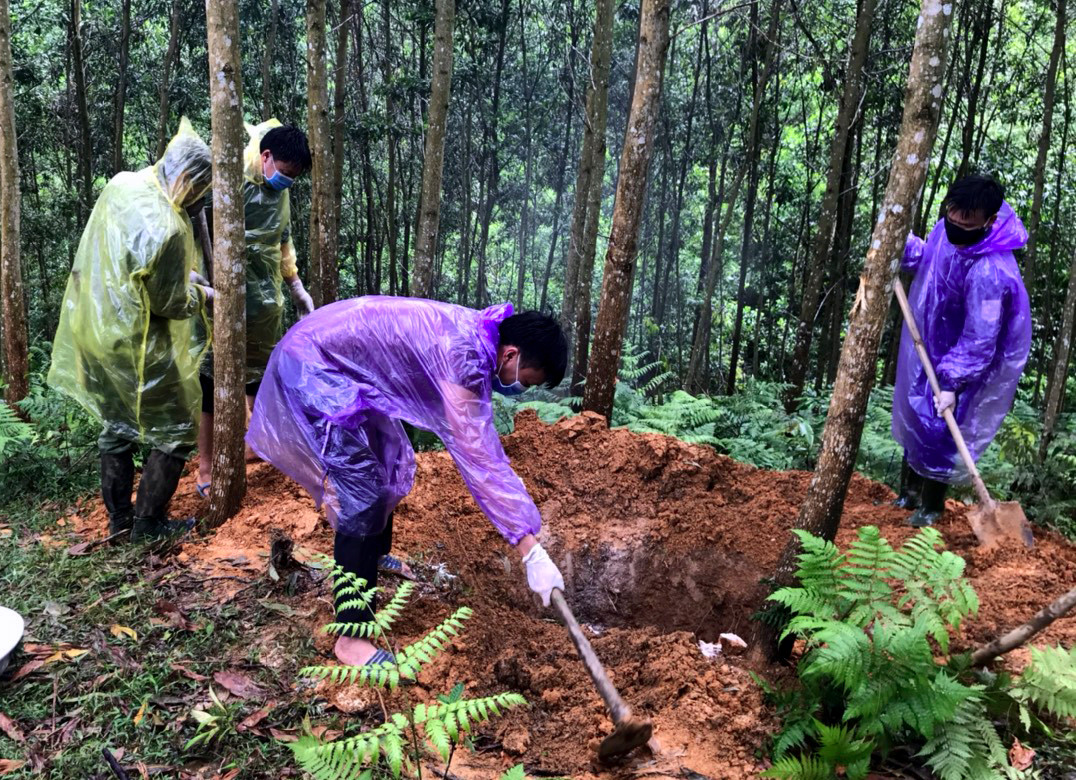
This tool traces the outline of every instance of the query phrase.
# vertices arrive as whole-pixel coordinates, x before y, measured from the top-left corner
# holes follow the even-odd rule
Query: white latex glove
[[[195,284],[204,293],[207,303],[211,303],[215,297],[215,290],[207,285],[201,284]]]
[[[189,283],[205,287],[209,287],[210,285],[209,281],[195,270],[191,270],[189,274]]]
[[[956,399],[956,394],[950,391],[942,391],[935,398],[935,406],[938,417],[943,417],[945,409],[955,409]]]
[[[526,570],[528,585],[532,591],[541,596],[544,606],[548,607],[550,604],[552,589],[564,590],[564,581],[561,573],[548,554],[540,544],[535,544],[522,560]]]
[[[314,304],[312,298],[305,289],[300,278],[297,276],[288,282],[292,298],[300,317],[306,316],[314,311]]]

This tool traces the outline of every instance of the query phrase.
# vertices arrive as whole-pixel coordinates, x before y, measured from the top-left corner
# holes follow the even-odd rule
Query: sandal
[[[395,656],[383,649],[378,649],[375,653],[369,660],[365,662],[364,666],[370,666],[384,663],[395,664]]]
[[[210,489],[212,482],[198,483],[196,481],[196,491],[201,498],[208,500],[209,496]]]
[[[378,565],[379,571],[396,575],[408,580],[415,581],[416,577],[411,573],[404,570],[405,563],[398,558],[390,554],[385,554],[379,558]]]

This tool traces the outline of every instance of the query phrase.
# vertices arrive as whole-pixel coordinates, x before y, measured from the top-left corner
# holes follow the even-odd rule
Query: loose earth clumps
[[[811,477],[807,472],[768,472],[734,462],[710,449],[661,436],[606,429],[602,419],[589,413],[548,426],[526,411],[517,417],[515,432],[504,439],[506,450],[543,514],[542,541],[565,573],[568,599],[619,691],[636,712],[652,719],[662,756],[639,752],[612,769],[595,764],[595,749],[612,725],[563,628],[531,598],[519,561],[476,507],[447,453],[419,453],[415,488],[396,513],[394,551],[411,558],[425,581],[397,628],[401,641],[418,636],[462,604],[475,610],[466,630],[420,678],[421,687],[440,694],[461,681],[474,697],[508,689],[521,692],[532,705],[485,726],[476,753],[459,753],[453,760],[454,775],[489,779],[502,767],[523,761],[529,771],[575,777],[687,777],[689,770],[711,778],[751,778],[760,771],[765,740],[779,725],[749,674],[745,658],[705,658],[698,641],[714,642],[723,631],[751,637],[751,617],[765,594],[758,581],[772,573]],[[940,528],[950,547],[968,560],[968,573],[982,603],[980,614],[957,638],[960,648],[984,643],[1076,585],[1076,548],[1055,534],[1037,529],[1037,548],[978,551],[961,505],[952,501]],[[218,575],[264,572],[272,538],[282,532],[293,539],[299,552],[331,552],[332,534],[304,492],[265,463],[250,467],[248,491],[241,513],[206,538],[186,543],[178,557],[185,567]],[[874,523],[896,545],[910,534],[888,488],[856,476],[850,488],[838,543],[845,545],[857,527]],[[380,718],[380,703],[366,691],[321,688],[316,691],[342,710]],[[331,603],[324,587],[299,597],[313,609],[305,619],[312,630],[331,618]],[[191,474],[181,484],[172,514],[202,512]],[[1076,619],[1056,622],[1036,643],[1076,642]],[[105,513],[97,507],[86,522],[103,534]],[[242,585],[219,578],[221,599],[231,596]],[[1027,651],[1016,651],[1005,662],[1020,666]],[[773,678],[783,670],[762,667],[754,670]],[[332,642],[323,636],[317,646],[327,653]],[[296,659],[297,666],[319,659]]]

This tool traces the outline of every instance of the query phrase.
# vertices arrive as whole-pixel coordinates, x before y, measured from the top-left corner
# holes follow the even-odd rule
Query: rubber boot
[[[901,466],[900,487],[898,497],[892,502],[895,507],[910,510],[916,510],[920,505],[923,480],[909,465],[906,457],[903,457]]]
[[[945,499],[948,488],[947,483],[925,478],[922,481],[921,505],[908,519],[907,523],[913,527],[923,527],[932,526],[943,516]]]
[[[186,461],[182,458],[166,454],[154,449],[146,460],[135,503],[133,530],[131,534],[132,541],[139,542],[180,535],[190,530],[194,524],[194,518],[178,521],[169,520],[167,516],[169,503],[175,492]]]
[[[121,454],[102,454],[100,460],[102,497],[109,516],[109,535],[112,536],[123,531],[130,531],[133,525],[133,513],[132,496],[134,476],[134,465],[133,452],[129,450]],[[120,538],[112,541],[117,543],[125,539]]]

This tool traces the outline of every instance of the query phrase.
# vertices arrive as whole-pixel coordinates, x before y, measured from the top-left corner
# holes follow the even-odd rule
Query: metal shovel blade
[[[1030,524],[1019,502],[996,502],[991,506],[973,505],[968,513],[968,519],[977,538],[982,546],[990,548],[1002,541],[1010,543],[1019,542],[1029,549],[1034,548],[1034,539]]]
[[[600,760],[605,760],[628,752],[647,743],[651,738],[652,726],[649,721],[630,717],[616,724],[614,731],[601,742],[598,749],[598,756]]]

